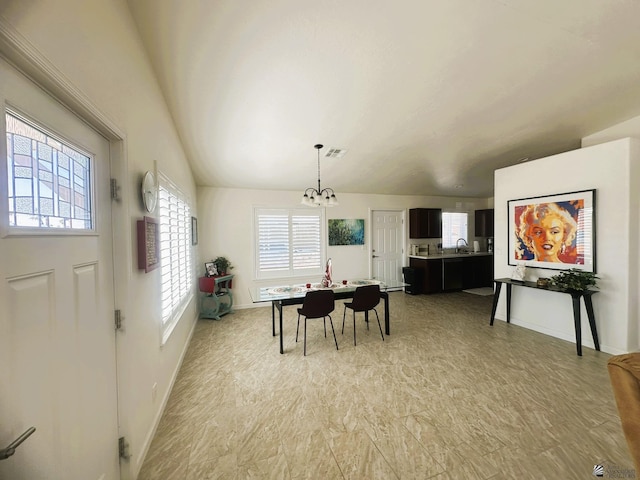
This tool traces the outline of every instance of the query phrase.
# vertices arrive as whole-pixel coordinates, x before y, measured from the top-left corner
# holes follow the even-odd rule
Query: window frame
[[[469,241],[469,224],[470,212],[466,211],[445,211],[443,210],[441,214],[442,216],[442,249],[449,248],[457,248],[456,244],[451,245],[445,242],[445,236],[444,219],[445,215],[466,215],[466,231],[464,237],[461,234],[458,238],[462,238],[466,241],[468,247]]]
[[[321,275],[324,273],[326,252],[326,227],[325,208],[314,209],[295,207],[279,207],[253,206],[253,220],[254,232],[253,236],[254,280],[258,281],[265,280],[273,280],[291,278],[307,278],[311,276]],[[289,247],[289,265],[288,270],[264,272],[259,269],[260,263],[260,248],[259,215],[267,213],[279,213],[288,215],[288,227],[289,231],[288,246],[291,247],[292,219],[295,215],[317,217],[319,222],[319,263],[317,267],[302,269],[295,269],[292,263],[293,253],[293,249]]]
[[[58,133],[43,122],[34,119],[13,106],[5,104],[0,125],[4,135],[0,152],[6,161],[0,169],[0,183],[5,186],[0,189],[0,201],[2,205],[0,209],[0,237],[36,236],[45,237],[55,236],[59,237],[72,236],[98,236],[98,205],[96,199],[96,163],[95,155],[84,148],[74,141]],[[88,199],[91,211],[90,216],[91,228],[72,228],[50,227],[16,226],[10,225],[9,216],[9,180],[8,165],[9,153],[7,149],[7,127],[6,118],[8,114],[54,140],[61,143],[83,155],[89,159],[89,183],[90,193]]]
[[[160,226],[160,251],[161,263],[159,271],[160,285],[160,315],[161,345],[165,344],[194,297],[194,270],[194,256],[191,241],[191,215],[192,207],[189,197],[182,192],[163,172],[158,172],[158,194],[157,219]],[[184,229],[182,241],[178,248],[185,248],[184,256],[180,256],[180,260],[188,260],[188,265],[183,276],[187,281],[187,285],[177,285],[178,290],[186,291],[172,306],[169,314],[165,316],[165,284],[164,278],[166,274],[172,279],[177,277],[172,269],[167,273],[163,253],[168,248],[164,245],[165,239],[163,233],[166,234],[166,219],[162,210],[166,208],[162,190],[167,191],[169,195],[174,197],[187,208],[181,223],[178,227]],[[177,286],[171,283],[172,295]]]

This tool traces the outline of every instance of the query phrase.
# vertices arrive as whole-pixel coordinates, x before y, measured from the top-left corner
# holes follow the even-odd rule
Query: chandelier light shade
[[[306,189],[302,198],[301,204],[309,206],[321,207],[322,206],[326,207],[337,206],[338,202],[333,189],[326,187],[321,189],[320,170],[320,150],[324,146],[321,144],[317,144],[313,147],[317,149],[318,173],[318,184],[317,188],[310,187]]]

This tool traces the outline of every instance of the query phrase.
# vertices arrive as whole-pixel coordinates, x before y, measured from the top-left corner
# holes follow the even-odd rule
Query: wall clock
[[[153,172],[147,171],[144,175],[142,183],[142,199],[144,206],[149,213],[152,213],[155,209],[157,203],[158,195],[158,188],[157,181],[156,177]]]

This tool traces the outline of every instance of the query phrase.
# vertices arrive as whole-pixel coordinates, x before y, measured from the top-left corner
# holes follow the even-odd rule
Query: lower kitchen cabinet
[[[426,259],[410,258],[410,267],[415,268],[417,273],[421,279],[421,293],[437,293],[442,291],[442,259]]]
[[[415,269],[415,274],[419,279],[420,291],[415,293],[437,293],[445,291],[455,291],[465,289],[493,286],[493,255],[463,255],[450,258],[432,258],[427,259],[410,257],[410,267]]]

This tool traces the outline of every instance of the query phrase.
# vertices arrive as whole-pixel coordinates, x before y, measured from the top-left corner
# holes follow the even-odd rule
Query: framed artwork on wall
[[[331,246],[344,245],[364,245],[364,219],[328,219],[328,227],[329,245]]]
[[[596,269],[595,254],[595,189],[512,200],[508,200],[508,264],[514,266],[523,264],[529,267],[562,270],[574,268],[595,273]]]
[[[160,266],[160,247],[159,224],[155,218],[145,216],[142,220],[137,220],[137,235],[138,257],[138,268],[145,271],[146,274]]]

